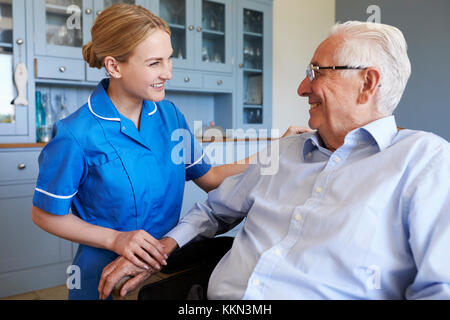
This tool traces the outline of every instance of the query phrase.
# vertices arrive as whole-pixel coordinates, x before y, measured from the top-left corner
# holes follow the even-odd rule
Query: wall
[[[431,1],[421,0],[336,0],[336,21],[357,20],[368,20],[366,10],[369,5],[379,5],[381,23],[391,24],[402,30],[408,44],[408,52],[412,67],[412,74],[402,99],[395,113],[397,124],[402,127],[431,131],[445,138],[450,141],[450,29],[450,0],[435,0]]]
[[[291,125],[298,125],[307,126],[309,118],[309,106],[306,99],[298,96],[297,91],[298,86],[305,76],[305,70],[318,44],[326,38],[335,20],[335,0],[273,0],[274,10],[273,22],[274,26],[273,41],[273,129],[280,129],[281,135]]]

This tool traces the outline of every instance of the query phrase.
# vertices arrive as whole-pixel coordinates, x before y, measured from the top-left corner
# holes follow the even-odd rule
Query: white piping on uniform
[[[39,192],[54,198],[61,199],[69,199],[74,197],[78,192],[78,189],[73,195],[69,196],[61,196],[50,193],[38,188],[35,188],[35,190]]]
[[[205,156],[205,153],[203,152],[202,156],[196,161],[192,164],[188,166],[185,168],[186,170],[194,166],[200,162]]]
[[[153,102],[155,106],[154,112],[153,110],[152,112],[147,115],[150,116],[151,116],[156,113],[158,109],[156,104],[157,103]]]
[[[122,120],[119,118],[108,118],[102,117],[96,114],[93,110],[91,104],[91,96],[89,96],[88,101],[88,105],[91,112],[92,113],[99,118],[104,119],[102,120],[116,121],[120,122]]]

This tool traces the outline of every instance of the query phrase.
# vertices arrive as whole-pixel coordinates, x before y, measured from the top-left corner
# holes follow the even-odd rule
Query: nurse
[[[69,299],[98,299],[97,289],[103,268],[120,254],[141,268],[159,269],[166,264],[166,257],[158,239],[175,226],[178,220],[182,203],[185,181],[192,180],[207,192],[217,187],[225,177],[244,171],[245,166],[231,165],[212,168],[207,162],[201,147],[192,134],[183,115],[173,103],[165,100],[165,83],[172,78],[172,50],[169,26],[164,21],[140,6],[121,4],[108,8],[100,14],[92,29],[92,41],[83,48],[83,56],[91,67],[105,67],[111,77],[100,82],[87,101],[80,109],[65,119],[55,124],[54,138],[43,150],[39,158],[40,170],[33,201],[32,217],[35,224],[52,234],[80,244],[73,262],[79,272],[79,285],[69,286]],[[186,133],[183,138],[186,159],[181,163],[172,159],[172,151],[180,142],[171,140],[172,132],[180,129]]]

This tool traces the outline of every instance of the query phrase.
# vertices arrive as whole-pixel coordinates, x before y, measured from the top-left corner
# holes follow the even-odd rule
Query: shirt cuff
[[[196,231],[194,227],[186,223],[181,222],[164,236],[165,237],[169,237],[175,240],[180,248],[187,244],[188,243],[198,235],[198,231]]]

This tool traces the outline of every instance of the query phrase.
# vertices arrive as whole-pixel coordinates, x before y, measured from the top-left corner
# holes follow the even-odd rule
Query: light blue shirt
[[[260,164],[252,165],[246,172],[226,179],[218,189],[210,192],[206,203],[198,203],[168,235],[173,238],[182,246],[197,236],[210,237],[225,231],[246,217],[245,223],[236,236],[232,249],[224,256],[215,269],[209,281],[208,298],[216,299],[450,299],[450,144],[434,134],[411,130],[398,131],[394,117],[390,116],[373,122],[348,134],[343,145],[333,153],[320,145],[317,133],[309,133],[286,138],[279,141],[279,169],[274,175],[260,175]]]

